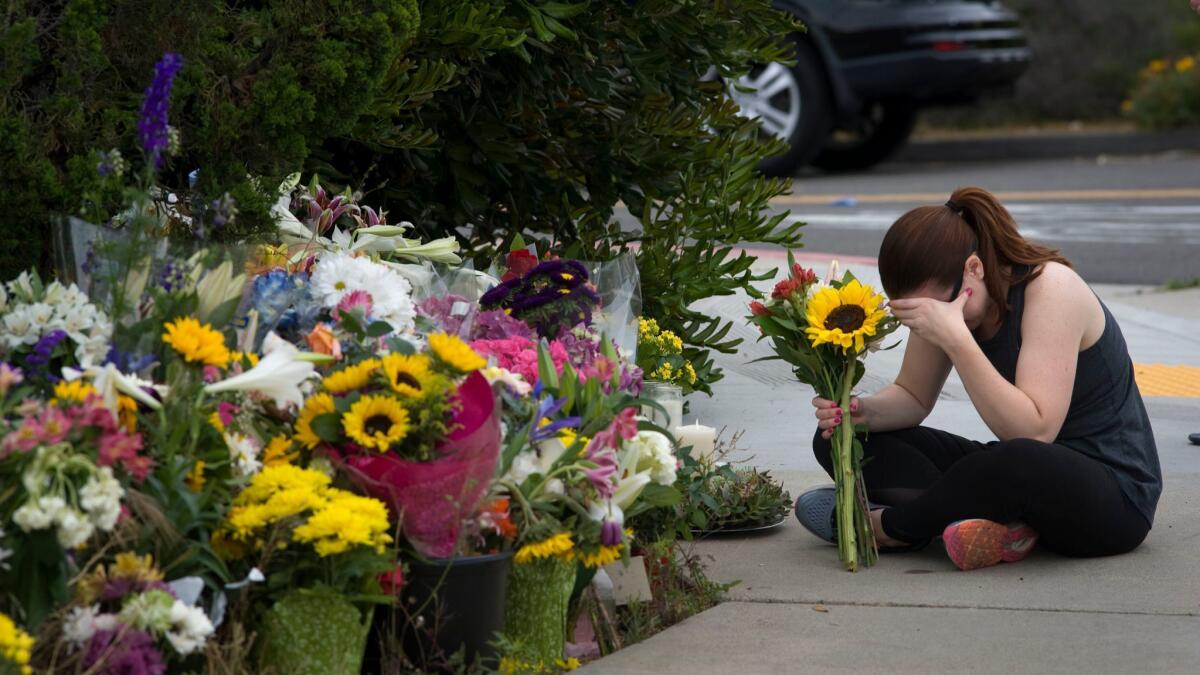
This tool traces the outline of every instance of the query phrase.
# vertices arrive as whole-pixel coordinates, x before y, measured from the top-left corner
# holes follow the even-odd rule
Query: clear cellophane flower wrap
[[[390,453],[344,457],[342,461],[352,477],[366,493],[387,503],[400,522],[403,535],[419,553],[430,558],[451,558],[456,551],[461,523],[476,510],[493,477],[499,454],[501,436],[499,410],[492,388],[480,373],[473,373],[465,379],[456,394],[458,409],[450,426],[451,431],[439,447],[439,458],[425,462],[409,461]]]

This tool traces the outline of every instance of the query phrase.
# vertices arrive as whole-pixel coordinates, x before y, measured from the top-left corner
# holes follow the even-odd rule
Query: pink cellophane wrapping
[[[401,520],[403,535],[422,554],[430,558],[447,558],[454,554],[461,522],[475,512],[493,476],[500,449],[500,417],[494,394],[486,378],[477,372],[467,377],[458,390],[459,409],[451,426],[453,430],[439,447],[437,459],[425,462],[408,461],[391,454],[345,457],[344,462],[351,475],[368,494],[385,502]]]

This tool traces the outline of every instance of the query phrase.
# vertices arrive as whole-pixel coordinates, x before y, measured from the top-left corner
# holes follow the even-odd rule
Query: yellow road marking
[[[1160,189],[1098,189],[1001,191],[995,193],[1001,201],[1062,201],[1184,199],[1200,199],[1200,188],[1164,188]],[[869,194],[798,194],[779,196],[770,201],[776,205],[828,205],[837,200],[851,198],[860,203],[942,203],[949,197],[950,191],[942,192],[881,193]]]
[[[1191,397],[1200,398],[1200,367],[1181,365],[1147,364],[1134,364],[1135,378],[1142,396],[1181,397]]]

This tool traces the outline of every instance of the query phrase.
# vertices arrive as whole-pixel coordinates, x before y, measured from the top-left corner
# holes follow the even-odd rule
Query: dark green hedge
[[[631,246],[637,247],[647,313],[684,337],[705,383],[715,379],[704,353],[737,346],[724,338],[729,326],[687,309],[694,301],[749,286],[751,257],[734,255],[727,246],[749,241],[798,245],[797,229],[764,212],[770,197],[784,191],[784,183],[764,181],[753,169],[768,148],[754,139],[754,125],[739,117],[716,74],[732,78],[754,63],[783,58],[785,37],[799,28],[763,0],[583,0],[573,3],[520,0],[295,0],[224,2],[213,0],[16,0],[0,21],[0,172],[0,229],[6,239],[0,269],[6,277],[30,262],[53,214],[76,210],[85,192],[113,212],[120,196],[97,186],[94,152],[116,147],[134,158],[133,132],[142,93],[162,52],[179,51],[186,61],[178,80],[170,119],[182,130],[184,153],[169,164],[163,183],[181,189],[191,168],[200,167],[199,189],[207,201],[228,191],[238,200],[237,226],[217,235],[237,239],[268,228],[266,189],[297,168],[368,192],[364,202],[386,206],[393,220],[413,220],[427,236],[456,232],[484,258],[519,232],[569,253],[596,259]],[[618,224],[621,203],[631,215]]]

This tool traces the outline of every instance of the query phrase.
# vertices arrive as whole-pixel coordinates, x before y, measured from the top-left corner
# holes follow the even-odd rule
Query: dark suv
[[[808,31],[794,36],[797,64],[790,68],[777,64],[757,68],[731,88],[745,115],[759,118],[765,131],[786,140],[791,150],[763,162],[764,173],[787,176],[806,163],[830,171],[861,169],[882,161],[903,145],[912,130],[921,106],[969,103],[988,91],[1009,88],[1028,65],[1031,55],[1016,15],[993,0],[775,0],[775,5],[801,19]]]

